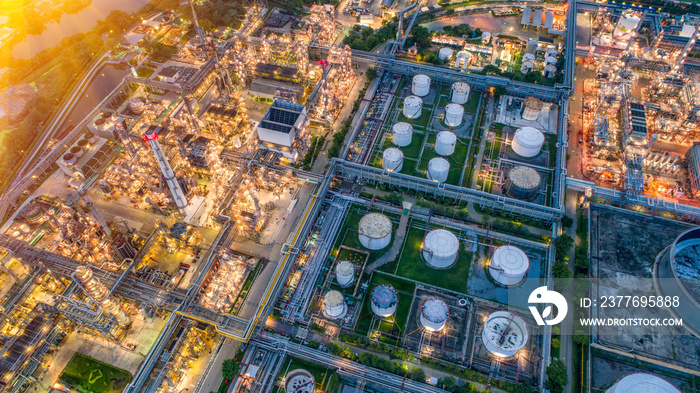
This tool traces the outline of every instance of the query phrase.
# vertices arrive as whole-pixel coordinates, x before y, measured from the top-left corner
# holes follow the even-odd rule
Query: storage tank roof
[[[398,299],[397,292],[392,286],[384,284],[378,286],[372,291],[371,295],[371,299],[372,303],[381,308],[387,308],[391,307],[397,303]]]
[[[338,275],[345,276],[353,275],[354,273],[354,265],[350,262],[346,260],[344,260],[339,262],[336,266],[336,272]]]
[[[454,91],[462,93],[469,92],[470,88],[469,84],[465,82],[457,82],[453,83],[452,88]]]
[[[415,76],[414,75],[413,81],[418,83],[422,83],[425,84],[430,83],[430,79],[427,75],[423,74],[419,74]]]
[[[440,142],[440,143],[449,144],[454,144],[456,141],[456,136],[453,132],[447,131],[442,131],[438,133],[437,138]],[[461,106],[457,105],[458,106],[461,108]]]
[[[377,239],[383,238],[391,233],[392,227],[390,219],[383,214],[374,212],[376,213],[370,213],[361,218],[359,225],[359,233],[370,238]]]
[[[620,379],[612,388],[607,391],[610,393],[680,393],[680,390],[675,387],[665,380],[653,375],[645,373],[634,373],[626,376]]]
[[[428,233],[425,239],[425,246],[435,257],[444,258],[455,255],[459,249],[459,239],[451,232],[444,229],[435,229]]]
[[[527,189],[533,189],[539,186],[541,179],[540,174],[534,169],[530,167],[526,166],[517,166],[510,170],[509,176],[511,183],[512,183],[519,187]]]
[[[543,102],[535,97],[530,96],[526,98],[525,103],[525,107],[531,109],[541,109],[543,106]],[[532,127],[528,127],[526,128],[530,128]]]
[[[400,135],[403,135],[412,133],[412,125],[406,122],[397,122],[393,127],[393,132]]]
[[[441,157],[436,157],[430,160],[428,165],[429,171],[445,171],[449,170],[449,162],[445,159]]]
[[[413,95],[409,96],[404,99],[404,104],[407,105],[422,105],[422,100],[420,97]]]
[[[464,112],[464,107],[460,105],[455,103],[451,103],[446,105],[445,109],[446,113],[463,114]],[[438,136],[443,133],[447,131],[443,131],[438,134]],[[451,133],[451,134],[455,135],[452,133]]]
[[[482,334],[482,338],[490,351],[496,356],[507,357],[513,356],[518,351],[524,347],[527,342],[528,338],[527,326],[524,320],[516,314],[506,311],[497,311],[492,313],[487,317]]]
[[[544,142],[544,136],[542,132],[532,127],[523,127],[516,131],[515,137],[522,146],[529,147],[541,147]]]
[[[335,307],[339,306],[344,303],[344,299],[342,293],[336,290],[332,290],[332,291],[327,292],[324,297],[325,304],[330,307]]]
[[[402,151],[398,148],[390,147],[392,148],[387,148],[383,153],[383,159],[392,161],[396,161],[403,158],[404,155]]]
[[[527,272],[530,266],[529,259],[525,253],[520,248],[513,246],[507,245],[496,248],[492,256],[490,266],[501,271],[505,274],[513,276],[524,276]]]
[[[443,300],[436,298],[430,298],[423,303],[422,310],[422,314],[424,318],[431,322],[436,323],[441,323],[447,320],[449,313],[449,309],[447,305]]]

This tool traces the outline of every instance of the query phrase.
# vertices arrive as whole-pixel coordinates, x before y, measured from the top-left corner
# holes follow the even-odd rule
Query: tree
[[[423,369],[416,367],[412,367],[408,374],[408,378],[417,381],[424,382],[426,381],[426,377],[425,373]]]
[[[451,376],[449,376],[439,381],[438,386],[450,392],[454,392],[456,389],[456,381],[455,377]]]
[[[492,64],[489,64],[483,67],[483,72],[486,74],[501,75],[501,70],[496,66]]]
[[[448,9],[445,13],[445,16],[451,16],[455,14],[456,13],[455,9],[451,8],[452,9]]]
[[[563,361],[559,360],[554,360],[546,369],[546,374],[548,378],[545,383],[545,387],[553,393],[563,393],[563,387],[567,385],[568,381],[567,369]]]
[[[552,274],[554,278],[559,279],[567,279],[572,276],[572,272],[567,263],[566,260],[555,260],[552,269]]]
[[[427,28],[423,26],[418,25],[413,27],[411,33],[416,45],[420,48],[423,49],[427,48],[431,46],[431,42],[430,38],[432,33]]]
[[[587,335],[581,335],[575,334],[573,337],[573,342],[580,345],[585,345],[589,344],[590,341],[590,337]]]
[[[563,259],[566,254],[570,251],[574,243],[574,239],[569,236],[565,234],[558,237],[553,241],[555,250],[555,257],[558,259]]]
[[[555,349],[560,348],[560,340],[557,338],[553,338],[551,344],[552,348],[554,348]]]
[[[240,366],[235,359],[225,359],[222,364],[222,375],[225,380],[231,380],[237,376],[240,370]]]
[[[494,90],[494,97],[498,98],[499,97],[503,95],[507,94],[507,90],[505,87],[501,86],[497,86]]]
[[[573,221],[574,222],[572,218],[568,216],[563,216],[561,221],[564,228],[569,228],[573,225]]]
[[[480,28],[476,28],[474,31],[474,37],[481,37],[482,35],[482,30]]]

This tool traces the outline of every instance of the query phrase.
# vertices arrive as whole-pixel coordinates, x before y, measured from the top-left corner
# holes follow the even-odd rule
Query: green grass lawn
[[[466,113],[476,113],[482,93],[478,91],[472,91],[474,90],[470,91],[470,92],[468,101],[463,105]]]
[[[424,230],[411,227],[408,231],[400,258],[396,275],[420,282],[458,292],[465,292],[469,271],[472,260],[472,253],[464,250],[464,245],[460,243],[460,249],[457,260],[453,266],[447,269],[435,269],[428,266],[421,257],[421,247],[425,232]]]
[[[97,393],[120,393],[132,379],[132,375],[128,372],[111,366],[81,354],[76,353],[59,376],[59,380],[71,385],[75,386],[86,392]]]
[[[357,333],[363,335],[367,335],[373,316],[370,303],[371,301],[371,292],[375,287],[385,284],[391,285],[398,293],[399,299],[396,312],[393,317],[387,319],[391,322],[382,322],[378,330],[384,333],[391,333],[392,329],[396,329],[397,336],[401,336],[405,328],[412,300],[415,287],[414,283],[400,278],[391,276],[380,272],[375,272],[369,284],[369,288],[364,300],[356,328]],[[396,342],[390,343],[396,345]]]
[[[468,152],[468,145],[462,144],[458,139],[454,154],[444,157],[450,164],[450,169],[446,183],[455,185],[459,185],[459,181]],[[428,164],[431,159],[440,156],[431,148],[426,148],[423,153],[419,167],[422,171],[427,171]],[[429,137],[428,143],[435,143],[436,138],[436,134],[431,134]]]

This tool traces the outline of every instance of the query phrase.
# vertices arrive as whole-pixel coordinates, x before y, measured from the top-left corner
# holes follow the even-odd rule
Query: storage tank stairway
[[[407,231],[407,227],[410,209],[412,204],[407,202],[403,202],[403,209],[399,224],[394,241],[390,249],[376,260],[365,268],[365,273],[372,274],[374,270],[386,264],[394,261],[398,255]]]

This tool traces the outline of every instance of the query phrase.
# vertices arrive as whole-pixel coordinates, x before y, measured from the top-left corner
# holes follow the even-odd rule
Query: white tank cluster
[[[445,61],[450,60],[453,55],[454,51],[450,48],[446,47],[444,47],[439,50],[438,55],[439,59]]]
[[[286,374],[284,385],[285,393],[314,393],[316,389],[315,380],[314,376],[306,370],[302,369],[296,369]]]
[[[464,109],[460,104],[451,103],[446,105],[445,110],[445,115],[444,119],[445,123],[448,127],[459,127],[462,123],[464,113]]]
[[[402,151],[399,148],[391,147],[384,150],[382,157],[382,166],[384,170],[395,171],[401,171],[403,163],[404,155]]]
[[[326,318],[333,319],[341,319],[346,315],[347,311],[347,306],[344,298],[341,292],[335,290],[331,290],[324,295],[324,307],[323,312]]]
[[[342,260],[336,264],[335,271],[337,283],[342,287],[348,287],[352,285],[354,281],[355,275],[355,266],[351,262],[346,260]]]
[[[374,289],[371,293],[371,309],[375,315],[381,318],[387,318],[391,316],[395,313],[398,301],[398,295],[395,289],[390,285],[383,284],[376,287]]]
[[[427,75],[422,74],[418,74],[413,77],[412,84],[412,93],[419,97],[423,97],[429,94],[431,81]]]
[[[449,317],[449,309],[446,303],[442,300],[438,298],[428,298],[423,304],[421,308],[420,321],[421,325],[429,332],[437,332],[443,329],[445,326]]]
[[[539,116],[543,105],[542,101],[534,97],[531,96],[526,98],[524,105],[522,116],[523,120],[535,121]]]
[[[473,58],[473,55],[469,52],[465,51],[461,51],[456,54],[455,62],[455,66],[464,70],[466,70],[469,66]]]
[[[444,183],[448,177],[450,164],[447,160],[441,157],[435,157],[429,161],[428,166],[428,179]]]
[[[389,218],[383,214],[374,212],[364,215],[359,223],[358,233],[360,242],[364,247],[370,250],[379,250],[389,245],[391,241],[392,224]]]
[[[489,273],[495,281],[504,286],[513,286],[518,284],[523,281],[530,267],[530,262],[528,256],[519,247],[508,245],[497,247],[493,254],[489,266]]]
[[[413,128],[411,124],[404,122],[397,122],[392,128],[392,138],[393,142],[396,146],[403,147],[408,146],[412,142]]]
[[[468,101],[470,92],[470,86],[465,82],[456,82],[452,84],[451,95],[450,99],[452,103],[463,105]]]
[[[505,311],[497,311],[490,314],[487,318],[482,331],[482,340],[487,350],[495,356],[503,358],[508,358],[512,357],[521,349],[526,345],[528,338],[527,326],[524,320],[516,314]]]
[[[645,373],[634,373],[625,376],[619,380],[611,387],[605,393],[681,393],[681,391],[665,380],[659,377]]]
[[[514,152],[523,157],[530,158],[539,154],[544,142],[544,136],[542,132],[532,127],[522,127],[516,131],[512,144],[512,148]]]
[[[422,251],[422,256],[429,266],[438,269],[444,269],[453,265],[457,258],[459,250],[459,241],[455,234],[448,230],[442,229],[434,229],[427,234],[424,240]]]
[[[435,151],[442,156],[448,156],[454,153],[455,150],[457,137],[453,132],[447,131],[442,131],[437,134],[435,146]]]
[[[422,106],[423,102],[421,98],[412,94],[404,99],[403,115],[408,119],[416,119],[420,117],[422,112]]]

